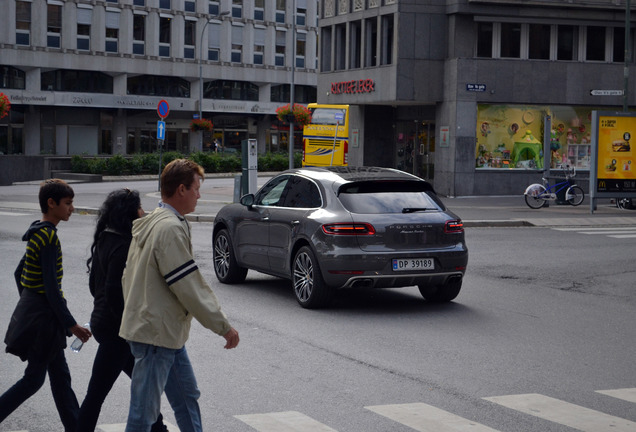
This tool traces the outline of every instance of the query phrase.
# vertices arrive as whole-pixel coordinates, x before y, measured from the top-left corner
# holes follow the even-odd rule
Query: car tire
[[[327,286],[322,276],[318,262],[311,248],[307,246],[303,246],[297,252],[294,257],[292,268],[292,284],[297,302],[304,308],[311,309],[324,307],[328,305],[332,297],[333,290]]]
[[[244,281],[246,277],[248,269],[238,265],[232,244],[226,229],[222,229],[214,235],[213,246],[213,261],[215,273],[218,280],[223,283],[229,284],[240,283]]]
[[[441,285],[419,285],[418,287],[421,294],[427,301],[439,303],[449,302],[455,299],[458,295],[462,286],[462,278],[454,278]]]

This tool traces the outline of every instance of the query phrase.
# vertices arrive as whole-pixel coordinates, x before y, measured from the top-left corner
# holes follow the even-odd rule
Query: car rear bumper
[[[429,285],[433,286],[445,284],[449,278],[463,278],[463,272],[459,271],[454,271],[450,272],[446,272],[432,273],[424,275],[404,275],[360,276],[351,277],[339,288],[382,288],[401,287],[423,285]]]

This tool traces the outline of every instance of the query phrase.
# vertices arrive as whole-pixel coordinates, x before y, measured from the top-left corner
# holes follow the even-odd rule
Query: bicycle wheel
[[[539,184],[535,184],[528,186],[525,192],[525,201],[528,206],[533,209],[538,209],[542,207],[546,201],[542,196],[546,193],[546,188]]]
[[[566,200],[570,205],[574,206],[578,206],[583,202],[584,198],[584,193],[581,187],[576,186],[572,186],[567,189],[566,194]]]

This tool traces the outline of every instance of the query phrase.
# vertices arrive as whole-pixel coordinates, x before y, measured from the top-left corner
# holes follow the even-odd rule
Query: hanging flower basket
[[[4,93],[0,93],[0,118],[3,118],[9,114],[10,109],[11,105],[9,99]]]
[[[193,131],[212,131],[213,127],[213,123],[209,120],[205,119],[193,119],[190,124],[190,130]]]
[[[311,123],[311,111],[303,105],[294,104],[292,109],[291,104],[287,104],[276,109],[276,112],[278,120],[286,124],[293,122],[300,127],[303,127]]]

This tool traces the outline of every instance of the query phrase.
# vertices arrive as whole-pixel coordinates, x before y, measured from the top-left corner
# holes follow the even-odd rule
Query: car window
[[[281,197],[288,181],[289,181],[289,176],[281,176],[271,180],[264,186],[260,190],[255,198],[255,204],[265,206],[279,206],[281,202]]]
[[[354,213],[376,214],[387,213],[402,213],[412,211],[433,211],[444,210],[444,206],[434,192],[431,186],[424,182],[393,182],[383,181],[381,182],[369,182],[349,183],[342,186],[338,192],[338,197],[346,209]]]
[[[285,195],[283,206],[285,207],[300,208],[315,208],[321,206],[321,198],[319,190],[315,183],[308,179],[298,176],[293,176],[288,183],[288,190]]]

